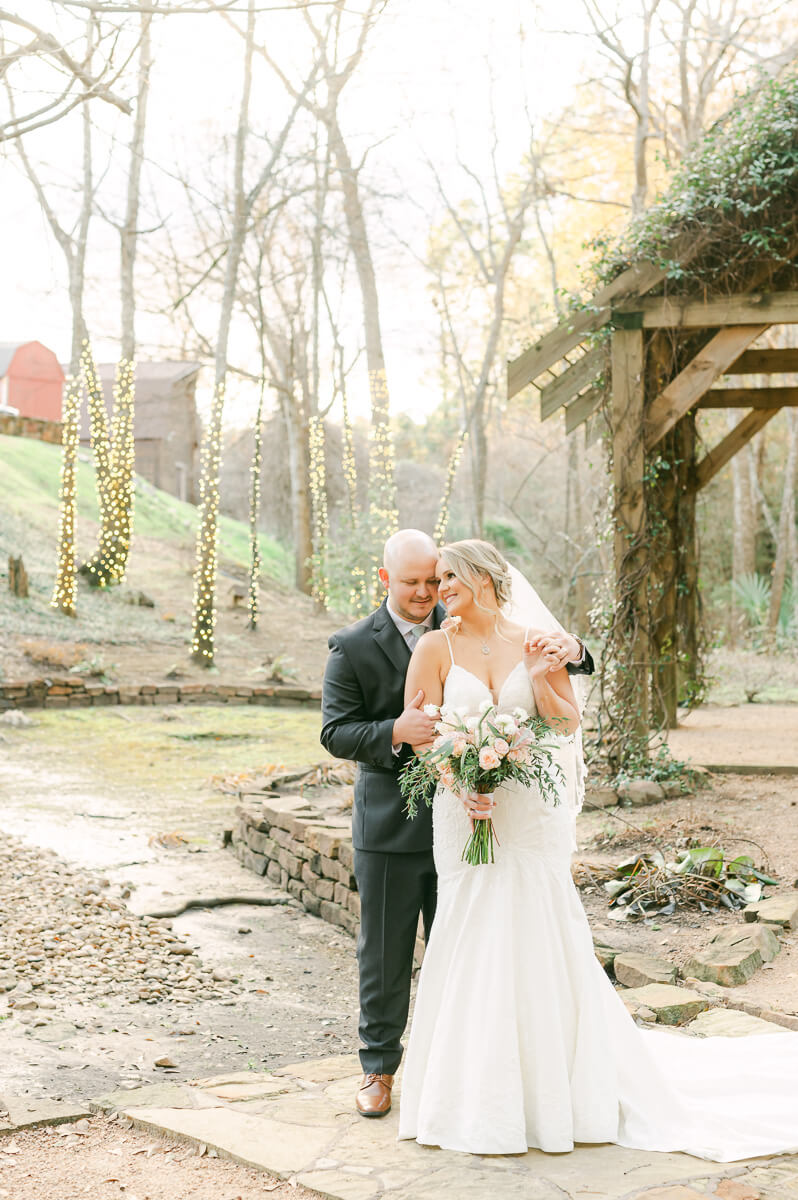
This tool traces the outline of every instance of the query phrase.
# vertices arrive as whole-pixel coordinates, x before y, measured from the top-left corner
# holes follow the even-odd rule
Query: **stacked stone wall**
[[[244,704],[267,705],[296,704],[320,707],[321,690],[284,685],[250,687],[219,684],[160,684],[104,685],[68,676],[13,683],[0,684],[0,711],[16,708],[71,708],[113,705],[200,704]]]
[[[50,421],[41,419],[4,413],[0,415],[0,435],[25,437],[53,444],[62,444],[62,426],[61,422]]]
[[[231,839],[233,851],[242,864],[286,891],[301,903],[307,911],[355,935],[359,926],[360,902],[353,870],[353,853],[349,818],[323,814],[322,810],[300,797],[278,796],[267,798],[242,795],[235,811],[236,820]]]

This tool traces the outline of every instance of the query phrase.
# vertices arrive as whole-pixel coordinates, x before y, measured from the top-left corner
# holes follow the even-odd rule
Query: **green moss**
[[[212,777],[254,771],[275,764],[291,768],[306,766],[329,758],[319,742],[321,716],[317,710],[239,706],[179,706],[83,709],[70,712],[44,710],[35,714],[36,725],[24,731],[24,743],[34,749],[41,768],[81,773],[90,758],[93,785],[101,793],[104,788],[113,789],[123,779],[125,788],[139,787],[164,796],[192,789],[199,795],[213,790]]]

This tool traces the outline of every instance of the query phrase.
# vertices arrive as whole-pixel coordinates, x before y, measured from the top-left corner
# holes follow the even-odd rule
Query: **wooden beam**
[[[650,451],[689,409],[693,407],[715,381],[752,341],[766,329],[767,325],[735,325],[718,331],[687,365],[663,390],[650,406],[647,414],[645,435],[646,449]]]
[[[596,385],[575,399],[566,409],[565,414],[566,433],[570,434],[593,414],[601,403],[604,393],[604,389]]]
[[[775,408],[752,410],[723,438],[721,442],[706,454],[696,467],[696,487],[700,489],[708,483],[754,435],[762,429],[780,410]]]
[[[798,387],[763,387],[761,388],[721,388],[709,390],[698,403],[698,409],[744,408],[767,409],[798,406]]]
[[[763,349],[756,348],[745,351],[728,369],[726,374],[731,375],[770,373],[798,373],[798,349],[792,348],[771,348]]]
[[[614,330],[612,337],[612,379],[611,426],[613,442],[615,596],[617,639],[615,650],[623,667],[617,686],[620,711],[628,729],[643,741],[648,737],[649,683],[647,596],[648,577],[646,533],[646,510],[644,486],[645,452],[643,433],[644,396],[644,336],[642,330]]]
[[[541,389],[540,398],[541,419],[545,420],[562,405],[572,401],[579,391],[592,382],[600,371],[605,360],[605,354],[602,349],[597,348],[590,351],[572,364],[553,381]]]
[[[602,288],[591,297],[585,309],[569,314],[534,344],[508,363],[507,372],[507,397],[511,399],[582,342],[587,335],[604,326],[611,318],[611,302],[632,294],[643,295],[667,277],[670,267],[645,261],[628,268],[609,284]],[[693,259],[705,245],[707,235],[691,233],[676,242],[670,251],[669,257],[683,266]]]
[[[769,325],[798,323],[798,291],[775,293],[755,293],[717,298],[701,301],[673,298],[644,298],[631,300],[615,307],[621,317],[633,313],[641,313],[643,329],[651,329],[668,327],[689,328],[707,328],[762,323]]]

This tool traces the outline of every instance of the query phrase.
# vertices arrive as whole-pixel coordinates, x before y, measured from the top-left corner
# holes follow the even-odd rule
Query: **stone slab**
[[[729,987],[739,986],[747,982],[764,963],[773,959],[780,949],[778,939],[772,931],[763,926],[757,928],[755,932],[744,927],[722,931],[714,937],[708,946],[694,953],[684,965],[684,974]]]
[[[86,1106],[48,1099],[3,1095],[0,1099],[0,1109],[7,1109],[8,1117],[0,1127],[0,1133],[11,1133],[36,1126],[55,1125],[93,1116],[92,1110]]]
[[[136,1126],[166,1132],[197,1144],[204,1143],[224,1156],[246,1165],[263,1169],[284,1179],[311,1168],[330,1142],[332,1130],[327,1125],[316,1128],[282,1123],[261,1115],[253,1115],[225,1107],[196,1109],[152,1108],[135,1106],[123,1110]]]
[[[686,1026],[686,1032],[700,1036],[727,1036],[735,1037],[773,1033],[784,1034],[784,1027],[738,1010],[722,1008],[715,1008],[702,1013]]]
[[[94,1112],[104,1112],[123,1111],[137,1105],[144,1107],[167,1107],[171,1109],[194,1108],[198,1102],[196,1095],[188,1084],[163,1082],[145,1086],[140,1088],[115,1091],[92,1099],[88,1102]]]
[[[653,1010],[659,1023],[670,1025],[683,1025],[690,1021],[702,1011],[710,1007],[710,999],[688,989],[660,983],[655,983],[628,990],[619,993],[625,1002]]]
[[[666,960],[650,955],[634,952],[623,952],[615,955],[613,963],[614,973],[618,982],[629,988],[636,988],[654,983],[674,984],[677,976],[677,967]]]
[[[318,1060],[313,1060],[275,1069],[274,1074],[278,1076],[287,1076],[316,1083],[325,1083],[340,1079],[359,1077],[362,1072],[358,1056],[353,1054],[334,1056]]]
[[[788,930],[798,929],[798,892],[793,895],[774,896],[749,905],[743,910],[743,915],[746,922],[766,922],[778,925]]]

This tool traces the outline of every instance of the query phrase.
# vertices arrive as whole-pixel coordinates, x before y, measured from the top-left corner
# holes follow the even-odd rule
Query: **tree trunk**
[[[121,353],[122,359],[132,362],[135,356],[135,301],[134,276],[137,247],[141,176],[149,90],[149,79],[152,62],[151,47],[151,14],[142,13],[138,71],[138,87],[133,134],[131,140],[125,217],[120,232]]]
[[[289,474],[291,486],[292,506],[293,538],[295,557],[295,587],[306,594],[310,594],[312,589],[312,575],[311,562],[313,551],[312,522],[312,509],[309,480],[310,475],[309,434],[308,416],[294,398],[283,393],[282,406],[287,431]]]
[[[229,336],[249,207],[244,188],[244,173],[252,77],[255,18],[254,0],[249,0],[242,89],[235,143],[233,192],[234,198],[233,220],[226,258],[224,283],[216,345],[214,399],[203,443],[200,489],[200,509],[196,549],[197,561],[194,579],[194,597],[192,658],[200,665],[212,667],[214,659],[215,596],[217,570],[218,518],[222,422],[223,417]]]
[[[775,557],[772,573],[770,601],[768,616],[768,637],[771,643],[775,643],[791,546],[790,530],[794,530],[795,520],[795,491],[796,469],[798,462],[798,421],[793,410],[787,408],[788,430],[788,447],[784,473],[783,487]]]

